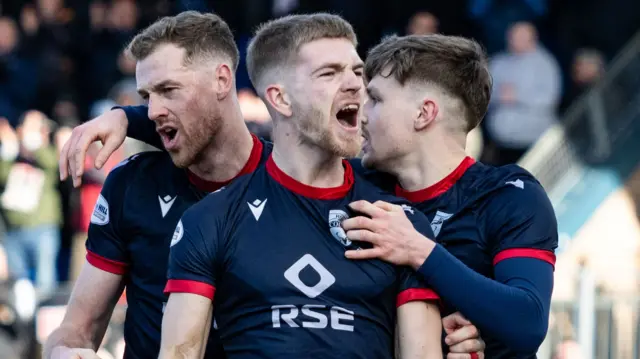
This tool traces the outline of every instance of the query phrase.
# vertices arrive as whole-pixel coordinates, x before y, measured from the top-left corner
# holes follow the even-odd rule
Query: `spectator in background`
[[[556,108],[559,102],[561,91],[561,77],[560,70],[554,58],[538,42],[536,29],[531,23],[521,22],[513,25],[508,32],[508,51],[497,55],[490,62],[490,70],[494,80],[493,85],[492,102],[486,119],[485,132],[488,141],[482,161],[496,165],[515,163],[538,138],[551,126],[557,122]]]
[[[26,279],[34,272],[36,285],[42,295],[50,295],[56,286],[56,260],[60,245],[61,201],[56,187],[58,182],[57,166],[58,154],[54,146],[49,143],[50,132],[48,119],[41,112],[29,111],[21,117],[16,133],[6,119],[0,121],[0,182],[4,187],[0,202],[5,213],[8,227],[4,242],[10,273],[15,279]]]
[[[577,51],[574,57],[570,76],[571,80],[569,87],[565,93],[560,107],[562,111],[566,110],[574,101],[588,89],[601,79],[605,71],[605,60],[603,55],[597,50],[588,48],[584,48]]]
[[[19,34],[17,25],[13,19],[6,17],[0,17],[0,116],[9,119],[10,123],[15,124],[20,114],[32,105],[36,95],[37,87],[37,65],[28,58],[18,51],[19,40]]]
[[[547,14],[548,8],[547,0],[470,0],[468,3],[468,9],[470,17],[478,28],[481,39],[489,54],[491,54],[501,51],[505,48],[504,35],[509,27],[516,22],[523,21],[533,22]]]
[[[439,22],[436,16],[429,12],[422,11],[414,14],[410,19],[406,31],[407,35],[426,35],[438,33]]]

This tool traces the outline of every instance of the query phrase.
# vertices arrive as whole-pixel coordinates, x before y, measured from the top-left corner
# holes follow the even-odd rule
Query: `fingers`
[[[378,200],[380,201],[376,201],[373,205],[385,211],[391,212],[392,211],[396,211],[400,209],[401,211],[401,207],[384,201]]]
[[[475,339],[479,339],[479,333],[477,328],[473,325],[466,325],[459,328],[448,334],[445,339],[445,343],[451,347],[460,343],[462,343],[468,340]]]
[[[358,229],[366,229],[372,231],[376,228],[375,221],[370,218],[360,216],[356,217],[350,218],[344,220],[341,224],[342,228],[346,231]]]
[[[470,339],[449,347],[449,351],[453,353],[468,353],[483,352],[485,347],[484,341],[477,339]]]
[[[448,335],[460,327],[473,324],[468,320],[459,312],[455,312],[447,316],[442,319],[443,328]]]
[[[66,180],[69,174],[68,167],[69,164],[67,155],[68,155],[69,148],[71,141],[72,136],[70,139],[66,141],[61,150],[59,156],[59,164],[60,180],[62,181]]]
[[[77,141],[72,149],[71,160],[71,173],[73,180],[74,187],[79,187],[81,183],[82,177],[84,170],[85,157],[89,147],[99,137],[95,136],[91,136],[85,133],[77,140]]]
[[[369,259],[378,258],[382,255],[381,251],[377,248],[370,248],[372,249],[356,250],[349,250],[345,252],[345,257],[349,259],[356,260],[362,260]]]
[[[356,201],[349,204],[349,207],[355,211],[366,215],[372,218],[382,217],[388,213],[386,211],[376,206],[369,202],[364,200],[359,200],[361,201]]]
[[[368,230],[349,230],[351,231],[346,231],[347,238],[353,241],[361,241],[368,242],[375,245],[378,241],[377,234]]]
[[[472,354],[466,353],[448,353],[447,355],[447,359],[483,359],[485,358],[484,353],[480,352],[478,353],[470,353]]]
[[[98,153],[95,160],[94,165],[96,169],[101,169],[106,162],[113,153],[119,148],[123,141],[119,141],[113,136],[109,136],[106,140],[104,144]]]

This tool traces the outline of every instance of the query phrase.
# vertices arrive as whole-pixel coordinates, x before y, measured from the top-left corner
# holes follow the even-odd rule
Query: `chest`
[[[340,221],[349,216],[345,203],[320,204],[296,197],[286,196],[270,196],[249,201],[240,205],[238,223],[228,235],[223,268],[223,282],[233,282],[235,293],[258,294],[258,298],[266,298],[274,304],[290,304],[337,303],[346,306],[379,301],[380,297],[395,294],[397,286],[397,271],[395,267],[381,261],[354,261],[344,258],[345,250],[358,248],[349,241],[339,225]],[[260,207],[260,215],[256,217],[256,207]],[[393,303],[393,295],[388,302]]]
[[[128,250],[132,258],[131,262],[135,267],[136,273],[143,273],[147,276],[156,276],[164,282],[166,278],[166,270],[169,253],[170,242],[176,226],[185,211],[199,200],[196,193],[175,186],[153,186],[149,184],[147,190],[136,193],[129,193],[126,202],[126,206],[123,211],[124,229],[126,231]]]
[[[484,275],[490,276],[492,272],[492,260],[490,256],[490,246],[489,239],[485,237],[483,226],[476,213],[472,208],[457,208],[453,206],[426,209],[425,212],[430,223],[433,231],[436,236],[436,241],[467,266]]]

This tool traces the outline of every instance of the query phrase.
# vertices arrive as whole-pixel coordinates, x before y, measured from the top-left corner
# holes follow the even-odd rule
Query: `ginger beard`
[[[205,150],[213,144],[221,126],[221,118],[216,101],[212,101],[211,98],[205,95],[198,95],[197,90],[186,103],[181,111],[176,111],[175,116],[171,119],[162,123],[157,123],[157,128],[163,128],[160,132],[164,144],[175,165],[180,168],[186,168],[199,161],[201,156],[205,155]]]
[[[360,133],[359,110],[359,106],[339,106],[332,105],[328,111],[323,109],[312,101],[292,101],[292,105],[293,111],[299,119],[297,123],[298,132],[303,143],[315,146],[324,150],[338,157],[350,158],[355,157],[359,154],[361,148],[362,138]]]

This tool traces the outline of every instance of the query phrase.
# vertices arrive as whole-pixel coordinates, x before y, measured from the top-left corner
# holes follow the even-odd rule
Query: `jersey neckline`
[[[200,190],[208,192],[214,192],[233,181],[235,179],[243,175],[251,173],[255,171],[259,164],[262,156],[263,148],[263,144],[257,136],[253,134],[251,134],[253,142],[252,149],[249,158],[244,166],[236,176],[226,181],[217,182],[215,181],[210,181],[203,179],[187,169],[188,180],[197,188]]]
[[[396,196],[404,198],[413,203],[420,203],[434,198],[448,191],[464,174],[476,161],[471,157],[467,156],[463,160],[450,174],[438,182],[426,188],[415,191],[406,191],[398,184],[396,184],[395,191]]]
[[[354,182],[354,176],[352,168],[348,161],[344,160],[342,162],[344,169],[344,181],[342,185],[336,187],[326,188],[315,187],[304,184],[296,180],[284,172],[277,166],[270,154],[266,164],[266,171],[274,180],[287,189],[299,195],[310,198],[325,200],[333,200],[343,198],[347,195],[353,186]]]

